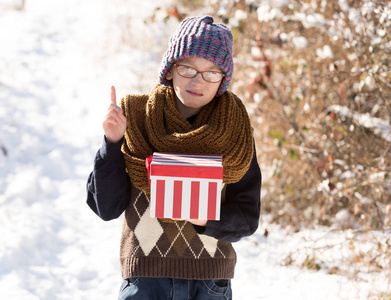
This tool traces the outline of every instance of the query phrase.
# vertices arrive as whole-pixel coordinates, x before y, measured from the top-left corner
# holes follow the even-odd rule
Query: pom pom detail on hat
[[[163,57],[159,77],[159,83],[168,86],[172,86],[172,80],[166,80],[167,74],[174,62],[181,59],[191,57],[198,57],[206,59],[221,68],[225,75],[215,96],[221,96],[227,89],[233,76],[233,59],[232,55],[233,49],[233,35],[229,28],[222,24],[214,23],[213,17],[209,16],[193,17],[187,18],[182,21],[174,35],[170,38],[168,48]]]

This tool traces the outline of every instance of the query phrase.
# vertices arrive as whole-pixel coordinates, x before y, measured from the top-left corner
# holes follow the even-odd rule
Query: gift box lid
[[[213,179],[222,180],[223,174],[222,155],[203,155],[183,154],[179,154],[155,152],[152,157],[147,158],[147,165],[149,176],[185,177],[194,178]]]

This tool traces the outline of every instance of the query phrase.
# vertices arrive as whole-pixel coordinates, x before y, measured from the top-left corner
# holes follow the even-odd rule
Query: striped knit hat
[[[213,24],[213,17],[209,16],[202,17],[193,17],[187,18],[181,22],[176,32],[170,39],[168,48],[164,55],[162,60],[159,78],[159,83],[168,86],[173,86],[172,80],[167,80],[166,76],[173,63],[178,60],[191,57],[198,57],[206,59],[215,65],[219,66],[225,75],[215,96],[221,96],[227,89],[233,76],[233,60],[232,55],[233,49],[233,36],[229,28],[222,24]]]

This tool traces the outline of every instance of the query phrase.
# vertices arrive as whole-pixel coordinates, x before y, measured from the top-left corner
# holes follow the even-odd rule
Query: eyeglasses
[[[192,78],[196,77],[197,74],[200,73],[203,79],[208,82],[215,83],[216,83],[222,80],[225,76],[223,73],[215,71],[205,71],[201,72],[189,66],[177,64],[174,64],[179,75],[186,78]]]

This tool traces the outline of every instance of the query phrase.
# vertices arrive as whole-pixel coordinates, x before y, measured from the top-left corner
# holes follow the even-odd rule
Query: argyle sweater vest
[[[212,237],[197,233],[191,223],[183,221],[172,223],[165,223],[155,218],[150,218],[149,201],[144,192],[137,189],[132,183],[130,204],[125,211],[120,251],[121,272],[124,279],[132,277],[164,277],[186,279],[233,279],[236,260],[236,253],[230,242],[220,241]]]

